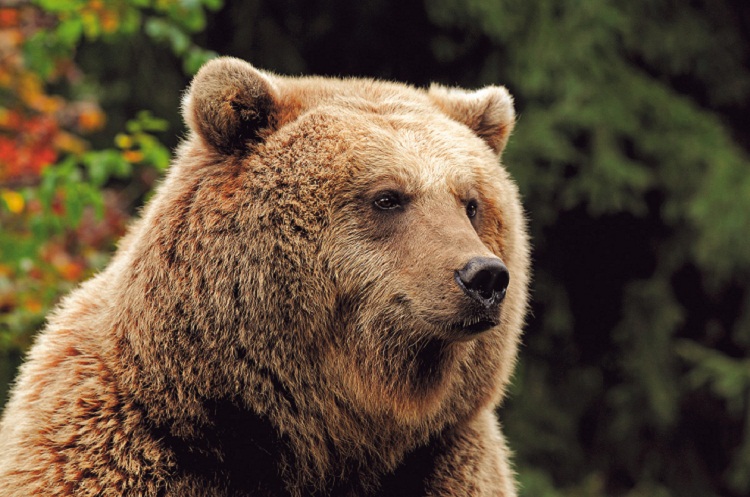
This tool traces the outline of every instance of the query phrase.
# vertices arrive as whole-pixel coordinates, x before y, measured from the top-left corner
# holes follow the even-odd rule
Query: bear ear
[[[474,91],[469,91],[457,88],[449,88],[439,85],[433,84],[428,91],[428,95],[437,106],[446,114],[453,119],[466,125],[480,137],[485,140],[498,156],[502,153],[515,123],[515,113],[513,105],[513,99],[505,87],[497,86],[488,86],[482,89]]]
[[[208,144],[220,151],[229,154],[239,151],[243,151],[254,144],[262,141],[266,133],[274,127],[277,110],[278,91],[271,77],[257,70],[247,62],[232,57],[221,57],[209,61],[198,71],[184,97],[182,104],[183,116],[188,126]]]

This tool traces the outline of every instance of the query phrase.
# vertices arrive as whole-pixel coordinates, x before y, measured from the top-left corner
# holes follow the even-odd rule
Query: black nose
[[[455,276],[457,283],[468,296],[486,306],[497,304],[503,300],[509,281],[509,272],[500,259],[493,257],[477,257],[472,259],[461,269],[455,272]]]

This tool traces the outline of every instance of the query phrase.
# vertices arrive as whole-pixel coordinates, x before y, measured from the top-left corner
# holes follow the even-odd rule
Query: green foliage
[[[750,364],[727,354],[748,354],[741,309],[733,315],[718,315],[701,329],[692,324],[709,309],[700,299],[718,300],[739,290],[750,274],[750,246],[745,242],[750,232],[750,177],[747,173],[748,152],[740,146],[718,110],[746,103],[750,81],[743,59],[741,32],[732,28],[730,3],[722,4],[707,18],[694,8],[668,1],[638,1],[617,6],[612,2],[502,2],[441,0],[425,4],[433,22],[491,40],[496,52],[486,55],[479,80],[508,83],[519,102],[520,119],[505,159],[528,199],[538,253],[536,307],[541,310],[539,334],[528,338],[530,351],[520,369],[517,393],[504,413],[514,446],[519,447],[522,471],[531,481],[522,495],[548,495],[549,477],[523,468],[548,466],[542,456],[561,461],[554,473],[558,483],[583,478],[582,467],[599,467],[642,482],[626,495],[746,495],[750,488],[747,460],[750,432],[747,427]],[[615,324],[596,330],[575,329],[581,312],[565,310],[571,299],[561,293],[577,291],[554,266],[569,263],[572,257],[550,251],[551,237],[566,212],[575,212],[579,223],[582,210],[606,237],[606,224],[626,212],[634,226],[640,226],[652,267],[624,279]],[[739,435],[724,451],[729,451],[721,491],[712,488],[712,476],[694,467],[690,472],[676,470],[669,458],[691,461],[703,458],[694,448],[668,448],[669,440],[684,437],[705,445],[702,434],[690,430],[690,422],[716,426],[729,421]],[[597,365],[606,379],[592,384],[592,366],[580,357],[586,332],[611,336]],[[717,400],[721,414],[701,416],[684,409],[707,394]],[[568,348],[578,362],[563,362],[562,369],[549,369]],[[593,430],[593,440],[583,447],[576,443],[581,429]],[[693,95],[678,91],[673,86],[686,79],[697,89]],[[573,343],[557,351],[548,345],[555,335]],[[613,482],[591,495],[624,493]],[[529,393],[528,375],[548,389]],[[581,239],[579,249],[593,258],[607,258],[606,254],[592,253]],[[695,289],[685,290],[680,283],[688,274]],[[580,490],[564,490],[561,495],[581,495]],[[725,350],[712,347],[720,336]],[[591,272],[584,279],[601,277]],[[637,247],[638,240],[624,242]],[[613,259],[610,264],[629,264]]]
[[[701,346],[691,341],[683,340],[678,342],[676,350],[679,356],[692,365],[692,369],[685,379],[692,388],[708,387],[718,396],[726,400],[727,406],[731,412],[738,414],[743,412],[745,407],[746,394],[750,392],[750,359],[735,359],[727,356],[715,350]]]
[[[88,0],[38,0],[34,2],[45,11],[56,15],[61,21],[54,29],[38,31],[24,45],[25,58],[30,68],[45,78],[52,74],[59,59],[66,58],[73,49],[84,40],[95,40],[101,38],[111,41],[120,38],[132,36],[141,29],[157,43],[169,45],[174,54],[183,59],[185,72],[192,75],[206,61],[216,56],[215,52],[204,49],[192,42],[190,34],[204,30],[206,23],[206,9],[216,10],[222,5],[222,0],[197,0],[193,1],[157,0],[116,1],[106,5]]]
[[[219,1],[145,0],[70,0],[62,1],[36,0],[0,9],[0,47],[8,64],[0,67],[0,325],[0,374],[6,374],[8,364],[16,364],[18,352],[28,347],[34,331],[42,325],[45,316],[64,293],[105,265],[116,239],[123,234],[126,221],[170,161],[170,150],[157,135],[168,130],[170,124],[146,110],[131,114],[114,129],[93,139],[100,145],[92,147],[81,136],[101,129],[107,117],[95,103],[98,87],[76,64],[79,53],[92,46],[105,47],[110,57],[118,53],[118,47],[140,38],[142,27],[153,43],[165,44],[182,63],[188,74],[195,72],[204,61],[216,55],[196,45],[189,35],[206,27],[206,10],[221,7]],[[0,403],[4,400],[7,382],[0,383]]]
[[[521,472],[529,481],[521,495],[746,495],[750,490],[747,461],[750,436],[748,425],[750,363],[731,354],[747,355],[748,306],[716,315],[700,327],[705,314],[716,314],[720,299],[747,292],[739,287],[750,277],[750,182],[748,151],[737,144],[734,131],[727,127],[728,107],[746,105],[750,76],[743,66],[742,34],[732,22],[731,2],[724,2],[707,17],[702,14],[709,4],[645,0],[623,4],[606,1],[586,2],[441,0],[425,4],[431,19],[439,25],[489,39],[494,51],[481,58],[480,82],[498,81],[510,85],[519,103],[520,119],[505,159],[526,195],[534,231],[537,259],[536,321],[528,338],[529,348],[518,376],[516,396],[504,412],[513,445],[519,448]],[[566,212],[600,232],[600,237],[618,236],[619,245],[595,242],[619,255],[646,254],[650,262],[641,265],[614,258],[606,263],[640,268],[608,286],[620,285],[618,312],[607,314],[596,308],[597,297],[576,311],[562,292],[575,292],[576,284],[560,266],[578,258],[560,253],[555,236]],[[692,422],[717,428],[728,422],[736,439],[720,449],[731,454],[724,461],[684,470],[675,469],[670,460],[697,461],[704,457],[694,445],[673,442],[681,437],[706,446],[705,434],[691,430]],[[571,278],[596,282],[595,261],[609,256],[590,249],[591,237],[569,246],[590,258],[589,274]],[[609,475],[605,485],[582,491],[585,468],[599,468]],[[625,219],[636,239],[624,239],[606,225]],[[526,467],[548,467],[551,460],[560,461],[552,472],[560,493],[553,492],[549,476]],[[585,358],[592,336],[597,336],[599,358]],[[610,324],[581,325],[587,314],[599,315]],[[703,401],[714,411],[697,414],[686,407]],[[613,474],[626,475],[631,485],[615,483]],[[722,476],[710,476],[712,464],[724,467]],[[582,429],[591,439],[582,447],[579,442]],[[568,343],[560,350],[549,345],[560,341]]]

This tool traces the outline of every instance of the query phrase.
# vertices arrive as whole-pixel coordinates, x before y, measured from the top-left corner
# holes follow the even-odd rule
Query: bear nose
[[[474,257],[461,269],[455,272],[455,276],[457,283],[468,296],[487,307],[499,303],[504,299],[509,280],[509,272],[501,260],[495,257]]]

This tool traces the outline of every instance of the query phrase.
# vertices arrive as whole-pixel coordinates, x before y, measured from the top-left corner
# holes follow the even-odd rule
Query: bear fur
[[[4,497],[39,495],[246,496],[516,496],[509,454],[495,414],[512,372],[527,303],[529,260],[525,222],[516,187],[498,161],[515,121],[511,96],[500,86],[468,91],[434,85],[428,90],[373,80],[277,76],[230,57],[209,61],[195,77],[182,103],[189,131],[162,185],[124,238],[109,266],[66,298],[49,319],[23,365],[0,424],[0,488]],[[510,279],[503,300],[494,288],[482,308],[458,281],[473,258],[503,262]]]

